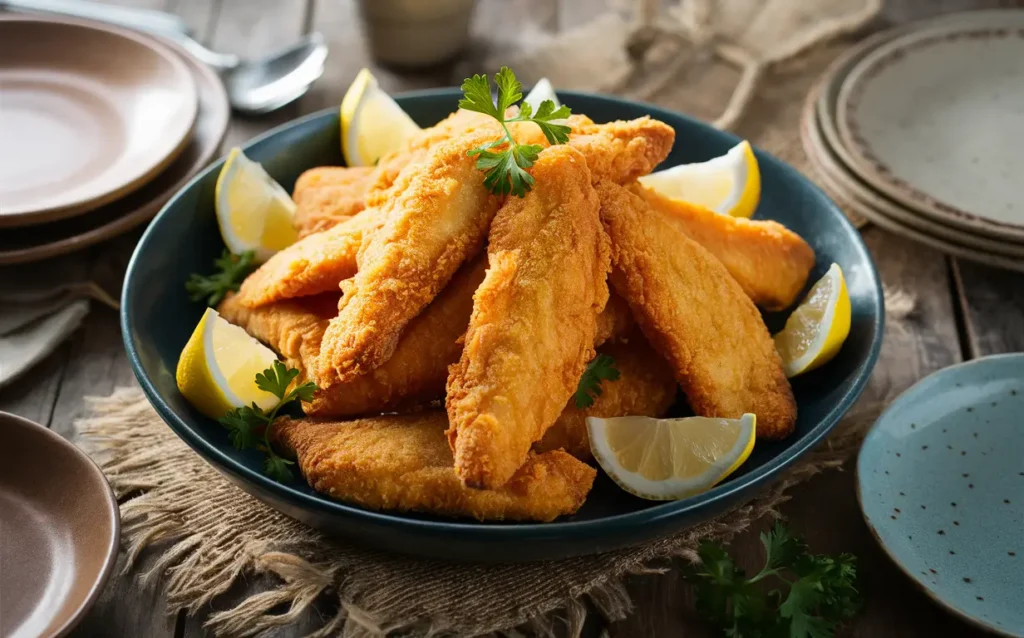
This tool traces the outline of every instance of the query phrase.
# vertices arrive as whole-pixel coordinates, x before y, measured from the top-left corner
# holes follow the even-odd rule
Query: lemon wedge
[[[180,393],[199,411],[210,418],[218,419],[233,408],[247,406],[253,403],[266,410],[274,407],[278,400],[276,396],[257,387],[255,380],[257,374],[272,366],[277,357],[274,352],[251,337],[241,328],[226,321],[212,308],[208,308],[196,327],[180,356],[176,372],[176,380]]]
[[[402,143],[421,129],[379,85],[375,77],[365,67],[359,73],[347,91],[341,103],[340,114],[342,151],[348,166],[373,166],[384,155],[401,147]]]
[[[737,217],[750,218],[756,210],[760,197],[760,175],[757,161],[749,142],[743,141],[723,155],[701,163],[684,164],[650,174],[638,179],[641,183],[667,197],[678,199],[707,208],[719,213]]]
[[[542,78],[536,83],[523,100],[524,103],[529,103],[535,114],[542,103],[546,100],[551,100],[557,109],[561,104],[556,95],[552,83],[546,78]]]
[[[295,205],[288,193],[268,175],[260,164],[249,159],[237,148],[233,148],[219,174],[215,192],[215,209],[222,237],[227,247],[236,255],[250,250],[255,253],[255,261],[260,264],[278,251],[296,242],[297,232],[293,225]]]
[[[587,424],[593,454],[605,472],[625,490],[639,497],[652,500],[676,500],[706,491],[732,473],[746,461],[754,446],[756,430],[756,416],[748,413],[737,419],[698,417],[663,419],[638,416],[630,416],[602,419],[589,416]]]
[[[838,353],[849,334],[851,323],[851,306],[848,291],[842,271],[834,262],[823,277],[812,287],[804,301],[796,308],[788,319],[783,330],[774,336],[775,345],[783,361],[783,367],[787,377],[792,377],[814,369],[828,362]]]

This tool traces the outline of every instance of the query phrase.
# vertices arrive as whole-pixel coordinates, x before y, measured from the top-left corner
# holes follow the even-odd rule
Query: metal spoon
[[[321,34],[315,33],[305,36],[293,45],[259,60],[244,62],[236,55],[215,52],[205,47],[190,36],[184,23],[176,16],[156,11],[113,6],[82,0],[0,0],[0,8],[23,12],[37,12],[95,20],[145,31],[168,38],[180,44],[193,56],[221,73],[233,109],[244,113],[257,114],[275,110],[301,97],[323,73],[327,50]]]

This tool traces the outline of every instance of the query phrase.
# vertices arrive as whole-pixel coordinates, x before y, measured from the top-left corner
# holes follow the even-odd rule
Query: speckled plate
[[[952,20],[912,31],[881,44],[852,68],[842,85],[837,99],[836,120],[843,145],[851,154],[851,168],[873,186],[906,206],[943,219],[946,223],[980,233],[1024,241],[1024,212],[1017,180],[1024,169],[1020,147],[1024,131],[1024,21],[1024,11],[1006,11],[1008,17],[999,25],[983,25],[969,19],[961,23]]]
[[[865,440],[857,464],[858,497],[868,526],[894,562],[936,602],[973,624],[1005,636],[1024,637],[1024,488],[1024,353],[986,357],[946,368],[923,379],[888,406]]]

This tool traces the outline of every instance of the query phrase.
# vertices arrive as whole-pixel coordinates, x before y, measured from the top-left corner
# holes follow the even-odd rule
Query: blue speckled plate
[[[937,602],[970,622],[1005,636],[1024,637],[1024,353],[986,357],[947,368],[924,378],[889,406],[866,438],[857,460],[858,496],[867,523],[889,556]]]

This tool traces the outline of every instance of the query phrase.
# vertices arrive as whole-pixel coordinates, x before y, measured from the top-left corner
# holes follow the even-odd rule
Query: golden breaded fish
[[[324,337],[316,377],[327,385],[351,380],[377,368],[391,357],[406,326],[445,286],[461,265],[481,251],[491,222],[500,204],[499,198],[488,192],[473,158],[466,153],[486,142],[489,133],[462,136],[434,148],[424,161],[409,165],[394,185],[394,196],[379,212],[384,221],[360,254],[358,272],[346,285],[337,316],[331,322]]]
[[[309,235],[277,253],[246,278],[239,289],[238,302],[251,308],[281,300],[313,295],[338,289],[340,282],[355,275],[357,268],[357,255],[363,240],[364,234],[373,232],[379,224],[380,219],[376,210],[366,209],[353,217],[325,231]]]
[[[533,443],[552,425],[575,390],[587,362],[593,357],[597,317],[608,300],[609,247],[598,216],[598,202],[583,155],[568,146],[556,146],[543,150],[532,170],[536,183],[524,198],[509,197],[495,218],[488,238],[488,272],[475,296],[473,312],[460,361],[450,369],[446,403],[451,425],[447,435],[455,455],[455,470],[466,485],[479,489],[496,489],[504,485],[523,464]]]
[[[672,371],[665,360],[653,350],[642,334],[634,333],[627,340],[604,346],[597,352],[612,357],[620,374],[618,380],[603,380],[600,387],[601,391],[589,408],[577,408],[574,399],[570,400],[557,420],[547,431],[542,439],[533,446],[534,451],[541,452],[562,449],[583,461],[591,461],[592,457],[586,421],[589,416],[606,418],[631,415],[657,417],[663,416],[675,399],[677,387]]]
[[[660,212],[684,233],[718,258],[755,304],[769,310],[779,310],[791,306],[804,287],[815,262],[815,252],[803,239],[779,223],[768,220],[754,220],[719,214],[708,209],[665,197],[639,184],[632,184],[628,187],[633,193],[642,196],[651,208]]]
[[[667,358],[693,410],[699,415],[735,418],[749,411],[756,415],[758,438],[779,439],[789,435],[795,427],[796,403],[772,340],[757,308],[718,259],[684,234],[664,212],[651,208],[643,198],[616,184],[603,183],[598,186],[602,218],[612,242],[613,262],[611,281],[616,291],[629,302],[633,315],[651,344]]]
[[[292,197],[296,205],[293,222],[300,238],[329,229],[357,214],[365,208],[365,196],[370,183],[370,177],[374,169],[370,167],[342,167],[326,166],[306,170],[296,181]]]
[[[596,475],[595,469],[564,452],[558,451],[531,455],[502,489],[492,491],[476,490],[465,487],[454,471],[452,454],[443,435],[448,423],[444,412],[437,410],[407,415],[387,415],[346,422],[282,418],[275,421],[271,434],[275,442],[296,458],[301,473],[314,489],[333,499],[374,510],[401,512],[419,512],[442,516],[474,518],[478,520],[547,521],[576,512],[583,503]]]

